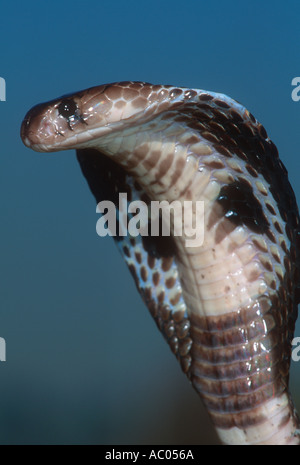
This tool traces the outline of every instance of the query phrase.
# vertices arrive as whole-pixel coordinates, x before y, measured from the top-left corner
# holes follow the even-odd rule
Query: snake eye
[[[68,99],[66,100],[61,100],[63,101],[59,104],[58,109],[59,114],[69,120],[71,118],[75,116],[76,116],[77,105],[76,104],[73,99]]]

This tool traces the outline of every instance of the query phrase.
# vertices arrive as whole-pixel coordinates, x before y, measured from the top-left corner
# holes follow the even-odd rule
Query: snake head
[[[100,98],[106,86],[100,86],[89,89],[85,93],[81,92],[65,95],[60,98],[34,106],[26,115],[21,126],[21,137],[25,145],[39,152],[46,152],[70,149],[82,142],[86,142],[90,138],[94,138],[91,134],[95,126],[95,118],[98,129],[106,126],[108,122],[109,113],[112,106],[106,97]],[[89,125],[88,132],[86,126]]]
[[[174,99],[166,87],[157,92],[154,86],[137,82],[121,82],[89,88],[82,92],[65,95],[57,99],[34,106],[26,115],[23,121],[21,129],[21,137],[25,145],[39,152],[51,152],[76,148],[94,148],[98,143],[98,139],[112,132],[122,130],[129,125],[134,125],[136,119],[141,123],[141,113],[143,121],[162,110],[161,104],[163,100],[170,100]]]

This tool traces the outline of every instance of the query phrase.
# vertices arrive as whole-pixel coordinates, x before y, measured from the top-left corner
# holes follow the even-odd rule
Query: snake
[[[300,297],[299,286],[300,251],[299,230],[299,213],[294,193],[288,179],[287,171],[265,129],[243,105],[225,94],[192,88],[127,81],[97,86],[36,105],[26,114],[21,127],[21,137],[24,145],[38,152],[52,152],[75,149],[82,172],[97,203],[108,199],[116,208],[117,231],[114,239],[134,279],[137,289],[184,372],[204,403],[221,443],[231,445],[300,445],[299,419],[289,391],[289,376],[292,342]],[[180,202],[204,202],[202,224],[204,231],[202,243],[192,247],[186,246],[187,232],[145,235],[120,234],[119,230],[133,214],[121,212],[118,202],[120,193],[126,193],[126,206],[137,199],[149,206],[153,201]],[[171,223],[175,223],[175,213],[170,212]],[[191,216],[195,217],[195,208],[191,208]]]

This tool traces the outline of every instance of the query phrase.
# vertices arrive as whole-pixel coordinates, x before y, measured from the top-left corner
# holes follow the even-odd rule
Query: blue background
[[[6,79],[8,101],[0,103],[1,161],[0,180],[1,235],[0,248],[0,283],[1,315],[0,334],[7,342],[7,363],[0,363],[0,443],[34,443],[166,444],[217,443],[214,432],[197,396],[190,386],[135,290],[134,284],[111,238],[100,239],[95,232],[96,219],[95,205],[72,151],[55,154],[37,154],[23,146],[19,136],[20,124],[27,110],[37,103],[90,86],[122,80],[141,80],[223,92],[243,103],[263,124],[278,147],[299,201],[300,195],[299,180],[300,104],[291,100],[291,79],[299,74],[299,5],[297,1],[173,1],[53,1],[2,2],[0,21],[0,75]],[[291,388],[299,408],[299,364],[293,362]]]

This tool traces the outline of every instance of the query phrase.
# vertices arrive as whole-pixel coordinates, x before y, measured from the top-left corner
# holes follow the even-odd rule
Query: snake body
[[[115,237],[116,241],[136,282],[137,287],[157,324],[192,384],[200,395],[224,444],[299,444],[299,421],[288,390],[291,347],[299,299],[299,215],[294,194],[276,148],[263,127],[245,107],[225,95],[201,90],[134,82],[122,82],[95,87],[36,106],[29,111],[22,124],[21,135],[26,146],[41,152],[75,149],[82,170],[97,201],[112,200],[117,206],[119,193],[127,192],[127,201],[141,199],[148,203],[152,200],[204,201],[204,243],[197,247],[186,247],[185,236]],[[118,215],[118,222],[126,222],[124,215]]]

